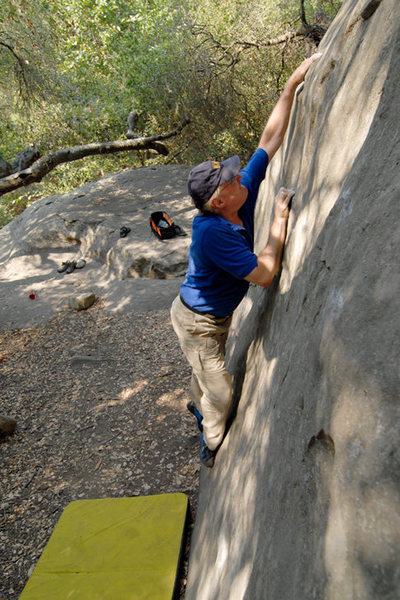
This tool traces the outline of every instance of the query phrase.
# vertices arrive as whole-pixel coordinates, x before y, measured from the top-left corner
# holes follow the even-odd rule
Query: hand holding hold
[[[293,73],[292,76],[296,81],[298,85],[303,81],[311,65],[323,55],[320,51],[316,53],[312,54],[309,58],[305,59]]]
[[[292,188],[289,189],[282,187],[279,191],[275,199],[275,219],[283,219],[288,220],[291,206],[291,201],[295,194],[295,190]]]

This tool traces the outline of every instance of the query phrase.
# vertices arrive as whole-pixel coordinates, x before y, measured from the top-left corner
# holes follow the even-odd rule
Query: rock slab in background
[[[179,289],[181,278],[186,270],[192,218],[196,212],[187,192],[187,176],[190,168],[179,164],[135,169],[114,174],[69,193],[38,200],[0,231],[0,329],[30,327],[46,321],[59,311],[66,310],[66,298],[89,289],[102,299],[104,309],[109,312],[122,312],[126,311],[145,312],[170,306]],[[149,217],[152,211],[166,210],[175,223],[183,228],[189,235],[162,241],[157,239],[150,230]],[[81,258],[87,258],[85,269],[76,269],[70,274],[57,272],[62,263]],[[131,230],[126,237],[120,238],[120,228],[127,225]],[[39,301],[31,302],[29,295],[34,288]]]
[[[0,231],[0,272],[4,267],[12,268],[12,262],[44,253],[69,252],[77,259],[83,257],[104,265],[104,270],[118,279],[146,277],[164,279],[183,275],[187,265],[187,254],[191,236],[178,237],[162,242],[152,234],[149,223],[149,215],[156,210],[165,210],[174,222],[190,235],[192,217],[197,213],[188,195],[186,183],[189,167],[178,165],[141,168],[114,174],[70,192],[38,200]],[[131,229],[125,238],[120,238],[120,228],[126,226]]]

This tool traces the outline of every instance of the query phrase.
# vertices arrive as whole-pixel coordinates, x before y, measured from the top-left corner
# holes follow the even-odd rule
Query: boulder
[[[73,309],[78,311],[87,309],[95,303],[96,297],[94,293],[90,291],[85,292],[80,292],[78,295],[72,296],[68,299],[68,304],[69,308]]]
[[[298,92],[284,145],[274,159],[260,193],[257,216],[257,250],[265,246],[271,215],[273,198],[281,185],[296,187],[282,271],[269,290],[253,286],[235,315],[229,343],[229,367],[235,378],[233,424],[218,453],[213,470],[202,470],[198,511],[192,540],[186,600],[321,600],[394,600],[400,597],[400,444],[399,425],[400,287],[398,206],[400,185],[399,112],[400,47],[399,42],[400,4],[397,0],[385,0],[366,12],[367,0],[346,0],[320,45],[322,57],[309,71],[302,90]]]
[[[182,277],[186,270],[192,218],[197,213],[187,192],[187,177],[191,167],[179,165],[161,165],[124,171],[109,176],[70,192],[38,200],[0,231],[0,328],[23,328],[33,326],[48,319],[66,306],[66,299],[89,290],[102,299],[102,308],[112,312],[157,310],[169,306],[178,292]],[[165,210],[176,224],[189,235],[161,241],[151,231],[149,217],[156,210]],[[59,270],[64,262],[78,261],[85,259],[85,268],[75,270],[71,273]],[[33,288],[41,301],[31,302],[28,295]],[[130,228],[126,237],[121,237],[122,227]]]

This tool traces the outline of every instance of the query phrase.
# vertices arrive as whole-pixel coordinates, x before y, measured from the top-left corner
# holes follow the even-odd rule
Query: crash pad
[[[21,595],[20,600],[41,600],[45,599],[64,600],[171,600],[174,596],[188,508],[188,500],[185,494],[175,493],[152,496],[127,498],[114,498],[74,501],[65,508],[34,570]]]

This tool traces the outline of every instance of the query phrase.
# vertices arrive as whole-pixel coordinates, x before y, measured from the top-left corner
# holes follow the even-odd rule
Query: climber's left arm
[[[264,149],[267,153],[270,161],[282,143],[288,124],[291,110],[296,89],[303,80],[312,63],[320,57],[322,53],[315,53],[304,61],[291,75],[286,84],[283,92],[272,112],[261,136],[258,148]]]

